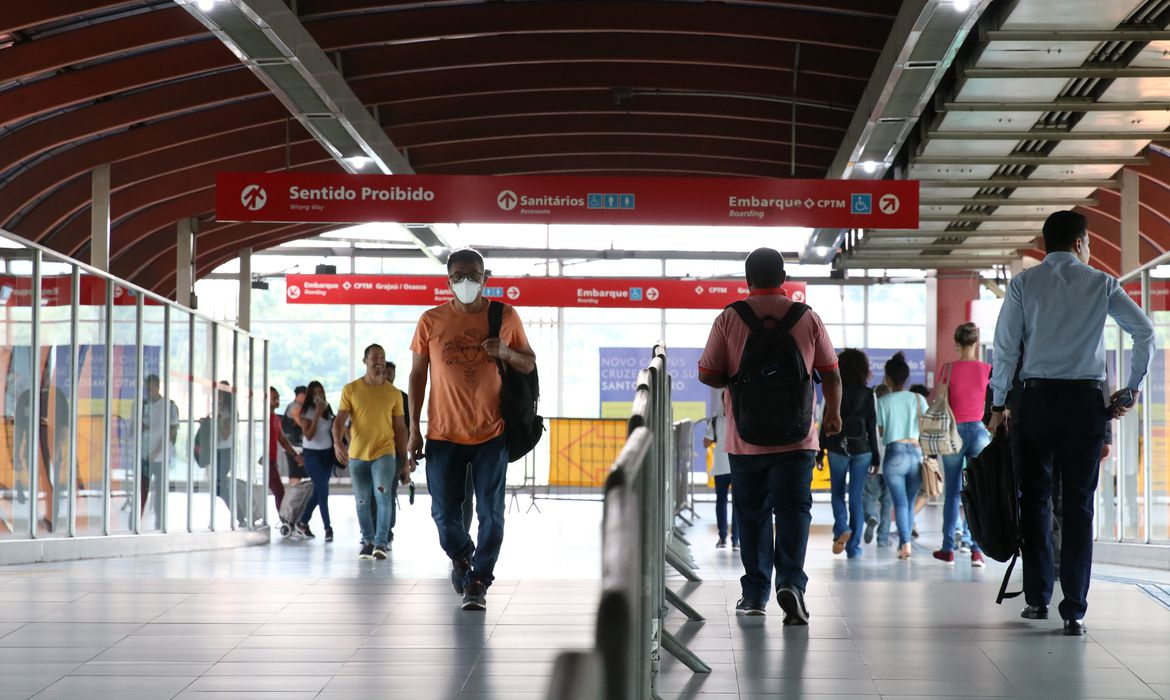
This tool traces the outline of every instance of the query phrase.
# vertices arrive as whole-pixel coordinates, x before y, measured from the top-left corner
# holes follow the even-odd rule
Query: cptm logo
[[[266,205],[267,201],[267,195],[265,190],[258,185],[247,185],[241,193],[241,202],[244,207],[250,211],[258,211]]]
[[[497,197],[497,203],[500,209],[507,211],[513,210],[518,205],[518,198],[514,191],[510,190],[502,190]]]

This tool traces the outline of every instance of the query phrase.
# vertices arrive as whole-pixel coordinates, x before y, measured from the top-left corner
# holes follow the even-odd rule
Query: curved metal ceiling
[[[419,173],[572,173],[823,177],[833,162],[901,5],[900,0],[791,0],[724,2],[657,2],[302,0],[293,4],[304,27],[338,67],[349,86]],[[213,175],[220,170],[340,169],[331,156],[247,68],[190,13],[170,0],[58,0],[38,3],[3,3],[0,22],[0,226],[72,256],[84,256],[89,242],[90,169],[109,162],[113,181],[111,271],[163,294],[174,292],[175,221],[200,218],[197,269],[202,275],[247,247],[261,248],[319,233],[327,227],[214,223]]]

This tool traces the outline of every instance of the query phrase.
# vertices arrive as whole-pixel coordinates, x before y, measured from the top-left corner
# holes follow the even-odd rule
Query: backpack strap
[[[792,329],[810,309],[810,306],[798,302],[794,302],[779,324],[779,330],[789,334]]]
[[[1019,550],[1013,556],[1007,568],[997,595],[996,604],[1002,604],[1003,600],[1018,597],[1025,591],[1020,590],[1009,593],[1007,591],[1007,587],[1017,561],[1019,557]]]
[[[502,325],[502,321],[504,306],[500,301],[489,301],[488,312],[488,319],[489,325],[488,338],[499,338]]]
[[[744,322],[752,333],[759,333],[763,331],[764,327],[762,322],[748,303],[742,299],[733,303],[727,307],[734,310]]]

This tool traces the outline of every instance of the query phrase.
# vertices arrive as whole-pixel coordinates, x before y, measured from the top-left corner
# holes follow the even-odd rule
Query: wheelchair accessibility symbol
[[[867,215],[872,213],[872,195],[868,193],[855,193],[851,195],[851,214],[862,214]]]

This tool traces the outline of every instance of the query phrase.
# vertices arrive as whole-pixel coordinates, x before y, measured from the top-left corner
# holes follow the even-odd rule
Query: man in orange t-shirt
[[[535,358],[515,309],[505,304],[499,338],[489,338],[488,301],[482,297],[483,287],[487,277],[482,256],[471,248],[453,252],[447,260],[448,285],[456,297],[452,301],[423,313],[412,342],[413,364],[409,382],[410,408],[410,432],[407,448],[412,469],[425,452],[419,423],[429,374],[431,388],[425,451],[427,483],[441,546],[452,561],[451,581],[456,592],[462,594],[464,610],[486,610],[486,595],[503,540],[507,459],[503,419],[500,409],[502,383],[496,361],[502,361],[521,374],[535,370]],[[464,483],[468,464],[471,468],[479,527],[475,544],[463,527]]]

